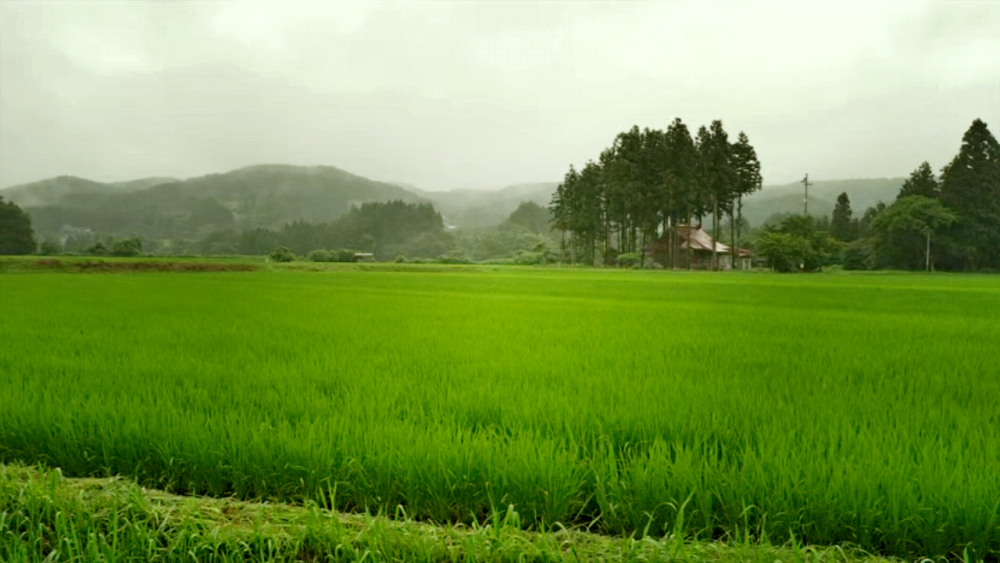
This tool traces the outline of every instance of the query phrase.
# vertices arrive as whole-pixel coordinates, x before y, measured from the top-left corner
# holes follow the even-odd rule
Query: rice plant
[[[395,514],[438,523],[487,524],[500,507],[512,507],[524,529],[576,526],[611,535],[716,539],[763,538],[817,545],[844,544],[887,555],[996,558],[1000,552],[1000,354],[1000,286],[992,276],[853,275],[791,277],[619,271],[366,267],[317,272],[0,274],[0,460],[45,464],[71,476],[126,476],[171,492],[302,503],[321,502],[343,511]]]

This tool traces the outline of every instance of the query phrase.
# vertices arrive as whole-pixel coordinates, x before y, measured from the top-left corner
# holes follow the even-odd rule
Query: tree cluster
[[[516,210],[511,213],[507,220],[501,226],[509,226],[517,225],[522,227],[532,233],[544,234],[550,231],[550,225],[552,218],[551,212],[547,209],[531,201],[521,202]]]
[[[439,256],[454,247],[451,238],[444,230],[443,218],[428,204],[416,204],[399,201],[365,203],[352,207],[349,212],[331,223],[311,223],[303,220],[287,223],[279,229],[254,228],[240,232],[231,229],[212,232],[185,249],[183,253],[198,254],[228,254],[265,255],[282,246],[297,256],[306,256],[314,250],[339,249],[374,253],[379,260],[390,260],[401,254],[409,256]]]
[[[848,246],[844,256],[844,268],[861,269],[888,268],[932,270],[936,267],[952,270],[1000,270],[1000,146],[983,121],[976,119],[964,134],[959,152],[943,170],[937,179],[929,163],[923,162],[903,184],[895,201],[891,206],[880,205],[869,209],[853,234],[857,239]],[[835,210],[834,223],[840,221]]]
[[[21,208],[12,202],[4,202],[0,195],[0,255],[21,255],[35,252],[36,244],[30,218]]]
[[[808,215],[790,215],[777,224],[764,225],[764,233],[754,241],[754,249],[761,255],[767,258],[770,267],[779,272],[807,271],[817,271],[838,261],[844,245],[830,235],[831,222],[820,220]]]
[[[675,119],[665,131],[635,127],[618,135],[610,147],[602,151],[597,161],[588,161],[580,171],[571,166],[553,197],[550,207],[554,228],[562,232],[564,249],[575,261],[593,264],[602,256],[605,264],[616,263],[619,254],[644,254],[646,245],[664,233],[672,238],[672,226],[712,216],[714,232],[718,232],[721,218],[728,215],[734,247],[739,234],[736,227],[741,224],[742,198],[761,187],[760,163],[746,135],[741,132],[736,142],[731,144],[720,120],[713,121],[709,127],[702,126],[693,138],[681,119]]]

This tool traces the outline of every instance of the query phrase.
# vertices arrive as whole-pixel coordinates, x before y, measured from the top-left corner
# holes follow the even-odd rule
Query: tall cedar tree
[[[759,161],[754,148],[750,144],[747,135],[741,131],[738,136],[737,142],[732,145],[731,150],[732,163],[736,176],[736,181],[734,193],[735,197],[735,205],[729,204],[729,214],[731,229],[731,243],[733,255],[733,262],[735,266],[736,248],[741,238],[739,230],[742,222],[742,198],[761,188],[762,180]],[[736,220],[734,220],[734,207],[736,212]]]
[[[734,191],[737,181],[735,170],[732,164],[731,148],[728,142],[728,136],[720,120],[714,120],[704,137],[699,130],[699,150],[701,155],[703,179],[709,200],[709,207],[712,217],[712,232],[714,237],[718,238],[721,215],[727,212],[734,198]],[[712,252],[712,269],[718,269],[718,253]]]
[[[5,203],[0,195],[0,255],[20,255],[33,253],[36,248],[36,242],[34,238],[30,217],[18,206],[12,201]]]
[[[832,236],[840,241],[849,242],[853,239],[853,235],[852,212],[848,195],[846,192],[839,194],[832,216],[830,230]]]
[[[689,223],[694,212],[695,193],[697,189],[698,155],[695,143],[688,128],[681,119],[676,118],[667,129],[665,136],[665,156],[664,183],[666,192],[664,202],[666,206],[661,212],[666,222],[668,236],[669,260],[671,267],[676,266],[678,257],[674,255],[677,243],[674,229],[678,223]],[[690,263],[690,248],[688,259]]]
[[[916,169],[904,183],[897,197],[897,200],[910,196],[917,195],[937,199],[940,195],[940,187],[937,181],[929,163],[925,161]]]
[[[977,118],[964,135],[962,145],[958,154],[942,171],[940,197],[942,203],[958,213],[958,221],[946,236],[950,245],[952,257],[951,267],[965,269],[1000,268],[1000,146],[983,121]]]

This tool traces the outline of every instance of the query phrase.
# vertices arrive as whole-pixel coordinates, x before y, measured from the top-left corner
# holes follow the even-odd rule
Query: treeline
[[[452,248],[451,238],[445,233],[442,216],[434,210],[432,204],[414,204],[397,200],[383,203],[375,202],[354,206],[345,214],[330,223],[312,223],[305,221],[294,221],[276,229],[256,228],[241,231],[231,228],[214,230],[195,240],[179,238],[158,239],[143,237],[123,239],[141,241],[140,248],[150,254],[165,255],[267,255],[279,247],[285,247],[301,257],[317,249],[349,249],[360,252],[371,252],[381,259],[393,258],[402,252],[424,256],[435,256]],[[42,254],[56,254],[62,252],[100,255],[111,252],[120,240],[81,229],[74,229],[61,244],[58,239],[48,238],[42,244]]]
[[[0,196],[0,255],[8,254],[14,255],[34,253],[36,244],[30,218],[21,208],[12,202],[4,202],[3,196]]]
[[[849,269],[972,270],[1000,270],[1000,145],[982,120],[976,119],[965,133],[958,153],[941,171],[940,177],[936,177],[928,161],[917,167],[905,182],[892,205],[880,204],[868,209],[860,221],[853,219],[846,193],[839,198],[831,222],[831,235],[848,244],[844,252],[844,266]]]
[[[261,255],[267,254],[282,246],[299,256],[304,256],[315,250],[332,249],[349,249],[360,252],[372,253],[380,260],[392,259],[399,255],[438,256],[449,249],[451,243],[444,230],[443,218],[430,204],[414,204],[398,200],[389,202],[371,202],[352,207],[349,212],[331,223],[312,223],[304,221],[295,221],[284,225],[279,229],[256,228],[239,232],[232,230],[217,231],[198,241],[193,250],[201,254],[228,254]]]
[[[819,219],[798,215],[775,218],[753,237],[754,251],[767,258],[770,266],[778,271],[813,270],[838,263],[851,270],[887,269],[972,271],[981,270],[1000,270],[1000,146],[983,121],[976,119],[965,133],[958,153],[937,177],[928,162],[922,163],[902,185],[894,201],[889,206],[882,202],[870,207],[859,217],[855,218],[847,192],[839,195],[831,217]]]
[[[56,255],[62,254],[132,256],[141,254],[165,256],[189,256],[268,255],[277,260],[353,261],[356,253],[372,253],[377,260],[411,260],[458,263],[479,262],[522,264],[539,264],[564,261],[551,238],[549,210],[532,202],[524,202],[499,226],[451,231],[445,228],[442,216],[429,204],[416,204],[394,201],[383,203],[363,203],[331,223],[294,221],[276,229],[217,229],[198,239],[158,239],[136,236],[123,238],[82,229],[71,229],[66,238],[47,237],[38,242],[34,238],[30,217],[14,204],[0,202],[0,253]]]
[[[610,147],[602,151],[597,161],[589,160],[579,172],[572,165],[557,189],[550,206],[554,227],[564,233],[563,248],[574,262],[612,264],[619,254],[644,254],[646,245],[664,233],[671,238],[669,248],[675,247],[671,226],[699,222],[706,216],[712,217],[712,232],[718,232],[722,216],[729,216],[730,237],[734,247],[740,236],[742,199],[761,187],[762,179],[756,152],[743,132],[731,143],[721,121],[715,119],[708,128],[701,126],[694,138],[681,119],[675,119],[665,131],[635,127],[618,135]]]

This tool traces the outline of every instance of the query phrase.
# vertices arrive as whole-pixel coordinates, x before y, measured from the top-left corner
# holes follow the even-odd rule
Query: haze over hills
[[[0,191],[0,195],[24,208],[45,206],[60,202],[67,198],[72,198],[79,194],[110,194],[121,193],[135,189],[140,189],[144,180],[139,180],[117,184],[103,183],[73,176],[60,176],[27,184],[10,187]]]
[[[433,202],[435,206],[446,218],[448,224],[462,227],[494,225],[504,220],[521,202],[530,201],[548,207],[559,184],[555,182],[518,184],[493,191],[470,190],[454,190],[443,192],[427,192],[411,186],[406,187]],[[894,200],[906,178],[891,178],[834,180],[821,180],[810,184],[809,211],[811,215],[828,216],[832,213],[836,200],[840,193],[847,193],[855,216],[862,214],[869,207],[883,201],[889,204]],[[743,214],[752,226],[760,226],[774,214],[802,213],[803,207],[803,187],[800,182],[781,185],[766,186],[743,201]]]
[[[548,206],[559,184],[555,182],[512,185],[497,191],[457,190],[442,192],[417,192],[433,202],[446,218],[449,224],[462,227],[493,225],[503,221],[522,201],[531,201],[543,206]],[[883,201],[889,204],[894,200],[906,178],[892,178],[833,180],[820,180],[810,185],[809,209],[810,215],[829,216],[832,212],[839,193],[847,193],[855,216],[862,214],[869,207]],[[801,182],[781,185],[766,186],[743,201],[743,214],[752,226],[760,226],[774,214],[802,213],[803,207],[803,187]]]
[[[893,178],[829,180],[810,181],[809,192],[809,214],[816,216],[830,216],[834,208],[838,196],[842,193],[847,193],[854,216],[861,216],[867,208],[875,205],[880,201],[890,204],[894,201],[906,178]],[[759,226],[775,213],[803,213],[804,187],[800,182],[766,187],[743,200],[743,215],[752,226]]]
[[[374,181],[331,166],[270,165],[249,166],[228,172],[181,180],[169,177],[151,177],[126,182],[104,183],[71,176],[62,176],[0,190],[1,195],[23,207],[31,215],[35,229],[40,233],[56,234],[67,227],[114,235],[140,234],[152,238],[190,237],[221,229],[275,228],[292,221],[326,222],[333,221],[353,206],[368,201],[400,200],[412,203],[429,202],[442,214],[447,225],[462,227],[486,227],[502,223],[521,202],[530,201],[547,207],[559,183],[553,182],[517,184],[493,191],[465,189],[446,191],[426,191],[411,185]],[[820,180],[810,186],[809,213],[829,216],[841,191],[849,194],[855,216],[879,201],[892,202],[905,179],[901,178]],[[753,226],[759,226],[775,213],[800,213],[802,209],[802,184],[768,186],[744,200],[743,214]]]
[[[513,184],[496,191],[464,189],[434,192],[421,190],[412,186],[400,185],[419,194],[432,202],[437,210],[442,213],[448,225],[460,227],[480,227],[496,225],[505,220],[521,203],[531,201],[547,208],[559,183],[552,182]]]
[[[104,234],[139,234],[152,238],[184,237],[221,229],[250,229],[258,227],[276,227],[292,221],[330,222],[346,212],[354,205],[370,201],[401,200],[414,203],[427,201],[418,195],[391,184],[370,180],[330,166],[256,165],[228,172],[181,180],[170,178],[150,178],[112,184],[65,176],[17,186],[0,191],[1,195],[22,206],[32,218],[34,228],[41,233],[55,233],[67,227],[90,230]]]

